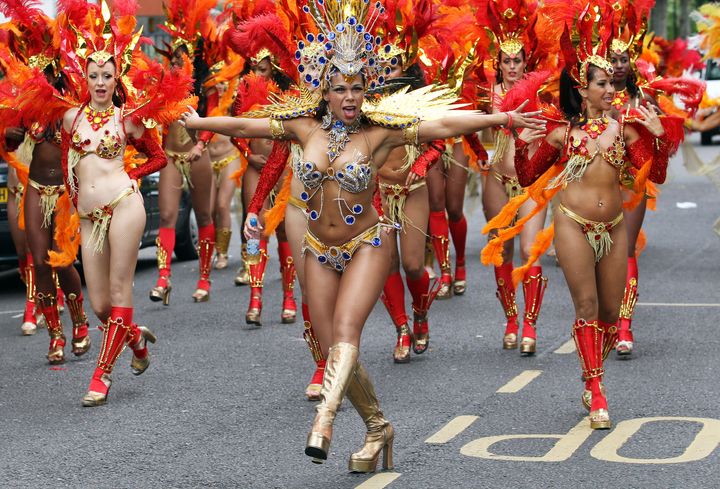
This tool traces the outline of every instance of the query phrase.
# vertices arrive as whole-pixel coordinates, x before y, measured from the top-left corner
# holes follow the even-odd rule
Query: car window
[[[720,80],[720,65],[717,60],[708,60],[706,64],[706,68],[705,79],[708,80]]]

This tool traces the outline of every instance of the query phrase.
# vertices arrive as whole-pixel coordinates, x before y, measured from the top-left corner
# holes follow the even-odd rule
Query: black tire
[[[701,145],[706,146],[711,145],[712,143],[712,139],[713,133],[709,131],[708,131],[701,133]]]
[[[175,255],[179,261],[186,261],[198,259],[197,247],[198,241],[198,227],[194,213],[189,206],[181,210],[176,226],[176,236]]]

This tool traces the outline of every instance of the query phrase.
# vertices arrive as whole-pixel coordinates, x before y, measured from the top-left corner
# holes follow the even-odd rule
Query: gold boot
[[[241,265],[238,270],[235,278],[234,282],[236,286],[241,286],[248,285],[251,279],[250,278],[249,269],[247,265],[247,252],[246,250],[247,246],[244,242],[242,245],[241,258]]]
[[[316,408],[317,413],[314,420],[312,428],[308,436],[305,450],[305,454],[313,458],[313,463],[320,463],[327,459],[332,435],[332,429],[336,414],[341,404],[356,367],[359,354],[358,348],[348,343],[338,343],[329,348],[320,397],[321,401]]]
[[[368,473],[375,472],[380,452],[383,451],[383,470],[393,470],[392,449],[394,437],[394,430],[391,424],[385,419],[383,414],[380,410],[379,403],[371,381],[367,372],[362,365],[358,362],[347,391],[347,396],[363,420],[367,428],[364,445],[359,451],[352,454],[349,460],[348,467],[350,472]]]
[[[228,265],[228,251],[232,232],[230,228],[216,228],[216,239],[215,248],[216,254],[214,268],[218,270],[225,269]]]

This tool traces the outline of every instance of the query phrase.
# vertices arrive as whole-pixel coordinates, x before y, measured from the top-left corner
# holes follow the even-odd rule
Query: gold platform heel
[[[237,286],[244,286],[249,284],[251,280],[247,263],[247,252],[246,250],[247,246],[244,242],[242,245],[241,258],[241,265],[238,269],[233,283]]]
[[[133,356],[131,362],[131,370],[134,375],[140,375],[146,371],[150,364],[150,355],[147,351],[144,358],[140,358],[135,355],[135,350],[140,350],[147,349],[147,341],[153,344],[157,341],[156,335],[145,326],[138,326],[137,329],[139,332],[139,337],[135,343],[129,345],[133,351]]]
[[[602,363],[604,333],[597,320],[589,321],[578,318],[573,326],[573,335],[584,378],[593,386],[597,386],[598,392],[598,408],[592,411],[592,401],[596,399],[591,394],[590,398],[591,409],[589,416],[591,429],[610,429],[611,425],[605,393],[601,387],[601,382],[604,371]],[[585,394],[583,394],[583,402],[585,402]]]
[[[316,409],[317,413],[314,420],[312,428],[308,436],[305,450],[305,454],[313,458],[313,463],[321,463],[327,459],[332,436],[332,429],[335,418],[356,367],[359,354],[357,347],[348,343],[337,343],[329,349],[320,396],[321,400]]]
[[[513,333],[509,333],[504,335],[503,340],[503,349],[508,350],[513,349],[517,349],[518,347],[517,334]]]
[[[367,430],[363,447],[351,455],[348,464],[349,472],[368,473],[375,472],[380,452],[383,451],[383,470],[393,470],[392,448],[394,439],[394,430],[391,424],[385,418],[379,407],[379,403],[369,376],[362,364],[358,363],[347,391],[347,396],[365,423]]]
[[[228,251],[232,232],[230,228],[216,228],[215,245],[215,259],[214,268],[217,270],[221,270],[227,268],[228,264]]]
[[[156,286],[151,289],[149,293],[149,297],[151,301],[156,302],[162,301],[164,306],[168,306],[170,302],[170,296],[172,289],[172,285],[169,276],[166,280],[166,287]]]

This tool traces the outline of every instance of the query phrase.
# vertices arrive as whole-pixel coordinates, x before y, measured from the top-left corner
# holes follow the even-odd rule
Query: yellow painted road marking
[[[570,339],[554,351],[555,354],[567,354],[572,353],[576,351],[576,347],[573,339]]]
[[[500,393],[515,393],[519,391],[526,386],[543,372],[540,370],[526,370],[521,373],[507,383],[495,392]]]
[[[720,307],[720,303],[644,303],[638,302],[637,305],[642,306],[665,307]]]
[[[474,421],[478,419],[478,416],[468,415],[462,415],[453,419],[432,436],[425,440],[425,443],[436,444],[443,444],[448,442],[454,438],[470,426]]]
[[[400,473],[392,472],[382,472],[375,475],[356,487],[355,489],[380,489],[384,488],[402,475]]]

